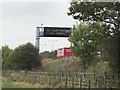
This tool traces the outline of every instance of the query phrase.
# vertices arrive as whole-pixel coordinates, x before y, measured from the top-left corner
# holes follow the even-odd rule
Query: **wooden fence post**
[[[76,72],[75,77],[77,77],[77,73]]]
[[[70,81],[70,72],[69,70],[68,77],[69,77],[68,81]]]
[[[55,76],[56,80],[55,81],[56,85],[58,82],[58,78],[59,77]]]
[[[117,78],[117,86],[115,87],[119,88],[120,87],[119,84],[119,80]]]
[[[60,84],[62,82],[61,75],[60,76]]]
[[[89,79],[88,84],[90,85],[88,86],[89,90],[90,90],[91,87],[90,84],[91,83]]]
[[[51,81],[51,76],[49,76],[48,79],[48,83],[49,87],[51,83],[50,79]]]
[[[110,88],[109,83],[110,85],[110,80],[108,80],[107,83],[107,88]]]
[[[33,84],[35,84],[35,73],[33,73],[33,77],[32,78]]]
[[[41,83],[41,73],[39,76],[39,83]]]
[[[55,85],[56,81],[55,74],[53,77],[53,85]]]
[[[85,72],[84,70],[83,78],[85,78]]]
[[[67,82],[68,78],[66,76],[65,83],[65,88],[67,88]]]
[[[82,78],[79,78],[79,86],[81,90],[82,87]]]
[[[43,84],[45,84],[46,80],[46,76],[44,74],[44,78],[43,82],[44,80]]]
[[[72,80],[72,88],[74,88],[74,77]]]
[[[94,80],[96,76],[95,71],[95,69],[93,74],[94,76]]]
[[[40,75],[40,84],[44,83],[43,82],[43,77],[44,76]]]
[[[98,80],[96,78],[96,88],[99,88],[98,84]]]
[[[39,76],[37,73],[36,79],[38,84],[39,79],[38,75]]]

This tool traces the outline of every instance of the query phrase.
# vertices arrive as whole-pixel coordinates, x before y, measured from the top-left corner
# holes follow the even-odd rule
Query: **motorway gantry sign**
[[[71,28],[67,27],[43,27],[43,31],[39,33],[44,33],[39,35],[41,36],[39,37],[69,37],[69,36],[71,33]]]

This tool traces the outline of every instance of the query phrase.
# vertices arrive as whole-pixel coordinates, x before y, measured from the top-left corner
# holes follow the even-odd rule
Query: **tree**
[[[120,73],[120,56],[119,58],[120,54],[120,3],[118,2],[82,2],[78,1],[76,2],[71,2],[71,7],[70,5],[68,15],[72,15],[74,19],[76,19],[80,21],[81,22],[92,22],[99,21],[105,23],[107,26],[106,32],[107,36],[106,40],[108,39],[107,44],[106,42],[102,45],[105,47],[101,47],[105,49],[107,54],[109,58],[108,58],[112,67],[114,72]]]
[[[43,59],[50,58],[50,52],[49,51],[45,51],[41,53],[40,54],[41,58]]]
[[[118,2],[81,2],[77,1],[79,2],[71,2],[71,7],[70,5],[68,15],[72,15],[74,19],[78,19],[80,21],[102,21],[106,23],[114,24],[115,27],[118,28],[120,23],[120,3]]]
[[[7,70],[5,69],[9,69],[11,65],[10,64],[9,58],[11,55],[13,51],[12,49],[11,49],[7,46],[2,46],[2,69]]]
[[[34,47],[31,43],[29,43],[21,45],[15,49],[13,53],[9,59],[11,63],[12,64],[11,69],[16,70],[28,70],[37,69],[35,68],[40,67],[41,64],[39,60],[39,54],[38,49]]]
[[[84,23],[79,25],[75,27],[75,26],[73,27],[72,32],[70,36],[69,41],[71,42],[71,46],[72,50],[76,56],[80,58],[83,64],[83,65],[87,66],[94,61],[96,56],[100,54],[97,53],[102,51],[101,50],[100,46],[102,46],[101,44],[103,43],[100,43],[104,41],[105,34],[104,36],[105,30],[104,28],[106,27],[105,25],[98,22],[99,23],[86,24]]]
[[[48,58],[55,59],[57,58],[57,50],[50,52],[49,51],[45,51],[41,53],[40,54],[41,58],[44,59]]]
[[[52,51],[50,52],[50,56],[48,56],[52,59],[56,59],[57,57],[57,50]]]

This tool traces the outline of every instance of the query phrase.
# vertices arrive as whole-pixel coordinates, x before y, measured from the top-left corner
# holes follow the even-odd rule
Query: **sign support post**
[[[40,30],[38,29],[41,27],[36,27],[36,39],[35,46],[38,50],[39,52],[39,41],[40,39],[39,34]]]
[[[40,48],[39,49],[40,42],[40,37],[69,37],[69,36],[71,33],[71,28],[67,27],[42,27],[43,24],[41,24],[41,27],[36,27],[36,41],[35,46],[38,50],[39,52]],[[53,49],[53,46],[52,47]]]

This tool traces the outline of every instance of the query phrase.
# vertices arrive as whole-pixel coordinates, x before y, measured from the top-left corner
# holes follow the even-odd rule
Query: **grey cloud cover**
[[[38,26],[42,23],[46,26],[65,26],[72,27],[73,23],[74,25],[74,21],[71,16],[70,18],[67,14],[69,3],[70,2],[6,2],[2,3],[2,8],[1,6],[2,12],[2,45],[8,44],[11,48],[14,48],[20,45],[25,43],[30,42],[34,44],[35,42],[35,27]],[[55,49],[61,47],[68,46],[70,45],[67,39],[59,38],[52,38],[54,39],[58,39],[57,43],[59,43],[54,46]],[[49,39],[52,39],[50,38],[41,38],[42,44],[40,45],[46,44]],[[49,51],[51,47],[51,45],[46,45],[46,47]],[[60,43],[63,42],[65,43]],[[42,45],[41,47],[43,47]]]

